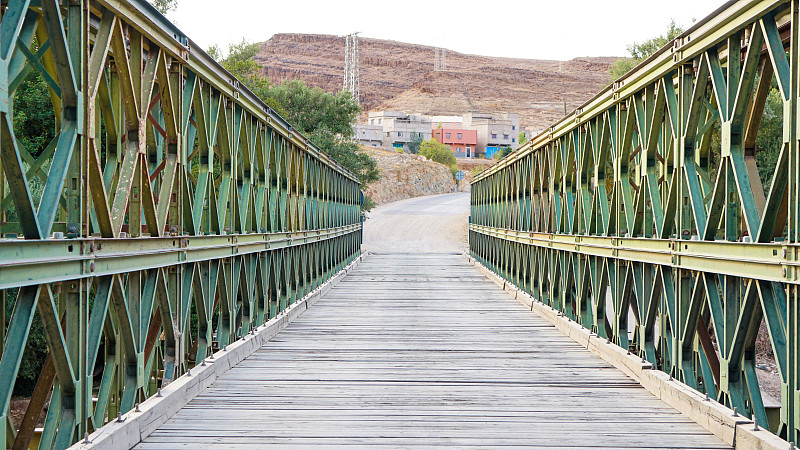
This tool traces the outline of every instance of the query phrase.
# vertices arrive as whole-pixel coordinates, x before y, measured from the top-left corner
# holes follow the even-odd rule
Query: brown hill
[[[471,55],[448,51],[446,55],[447,71],[434,72],[433,67],[435,47],[359,37],[361,102],[365,110],[398,110],[445,115],[477,111],[501,112],[507,111],[520,113],[521,124],[535,130],[541,130],[562,116],[565,108],[570,111],[586,101],[609,81],[608,68],[617,57],[587,57],[563,61],[501,58]],[[333,92],[342,88],[344,57],[344,38],[330,35],[290,34],[277,34],[261,45],[261,50],[256,58],[270,79],[277,83],[294,78],[304,79],[308,84]]]

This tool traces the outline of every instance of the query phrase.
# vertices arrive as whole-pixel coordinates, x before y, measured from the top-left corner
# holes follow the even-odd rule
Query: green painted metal
[[[359,254],[361,241],[360,183],[259,100],[145,1],[80,0],[67,2],[40,0],[3,2],[0,10],[0,296],[4,305],[13,301],[14,311],[0,326],[0,421],[0,439],[7,447],[26,448],[48,393],[52,393],[39,448],[64,448],[154,393],[217,349],[237,340],[319,286]],[[36,156],[21,146],[14,135],[13,111],[17,87],[31,71],[39,71],[48,86],[57,124],[56,138]],[[44,326],[49,355],[22,426],[11,426],[9,406],[22,356],[36,314]]]
[[[471,186],[470,252],[479,261],[537,299],[561,311],[585,327],[634,352],[690,386],[752,417],[794,443],[800,436],[800,267],[800,199],[798,195],[798,70],[799,66],[798,1],[729,1],[595,97],[474,180]],[[783,148],[771,172],[771,185],[763,186],[758,173],[756,139],[771,83],[777,87],[783,106]],[[780,420],[769,421],[756,373],[756,338],[763,319],[782,381]]]

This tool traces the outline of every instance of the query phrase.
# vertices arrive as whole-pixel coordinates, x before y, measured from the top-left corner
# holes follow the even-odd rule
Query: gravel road
[[[412,198],[379,206],[368,213],[368,218],[364,224],[363,249],[375,253],[397,253],[460,252],[468,250],[467,239],[468,235],[469,193],[452,193],[447,194]]]

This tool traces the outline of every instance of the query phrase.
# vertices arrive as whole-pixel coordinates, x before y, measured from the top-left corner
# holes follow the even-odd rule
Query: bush
[[[365,194],[363,203],[361,207],[361,211],[363,212],[367,212],[374,208],[376,204],[370,195],[366,195]]]
[[[430,139],[422,142],[420,146],[420,154],[431,160],[445,165],[452,168],[456,163],[456,159],[449,147],[433,139]]]

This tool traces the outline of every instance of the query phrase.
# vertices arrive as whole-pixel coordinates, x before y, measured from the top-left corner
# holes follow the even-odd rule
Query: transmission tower
[[[349,91],[353,96],[356,103],[360,104],[359,95],[360,95],[359,68],[358,32],[345,36],[345,58],[344,73],[343,90]]]
[[[435,48],[434,63],[434,72],[442,71],[446,71],[446,49],[442,48]]]

